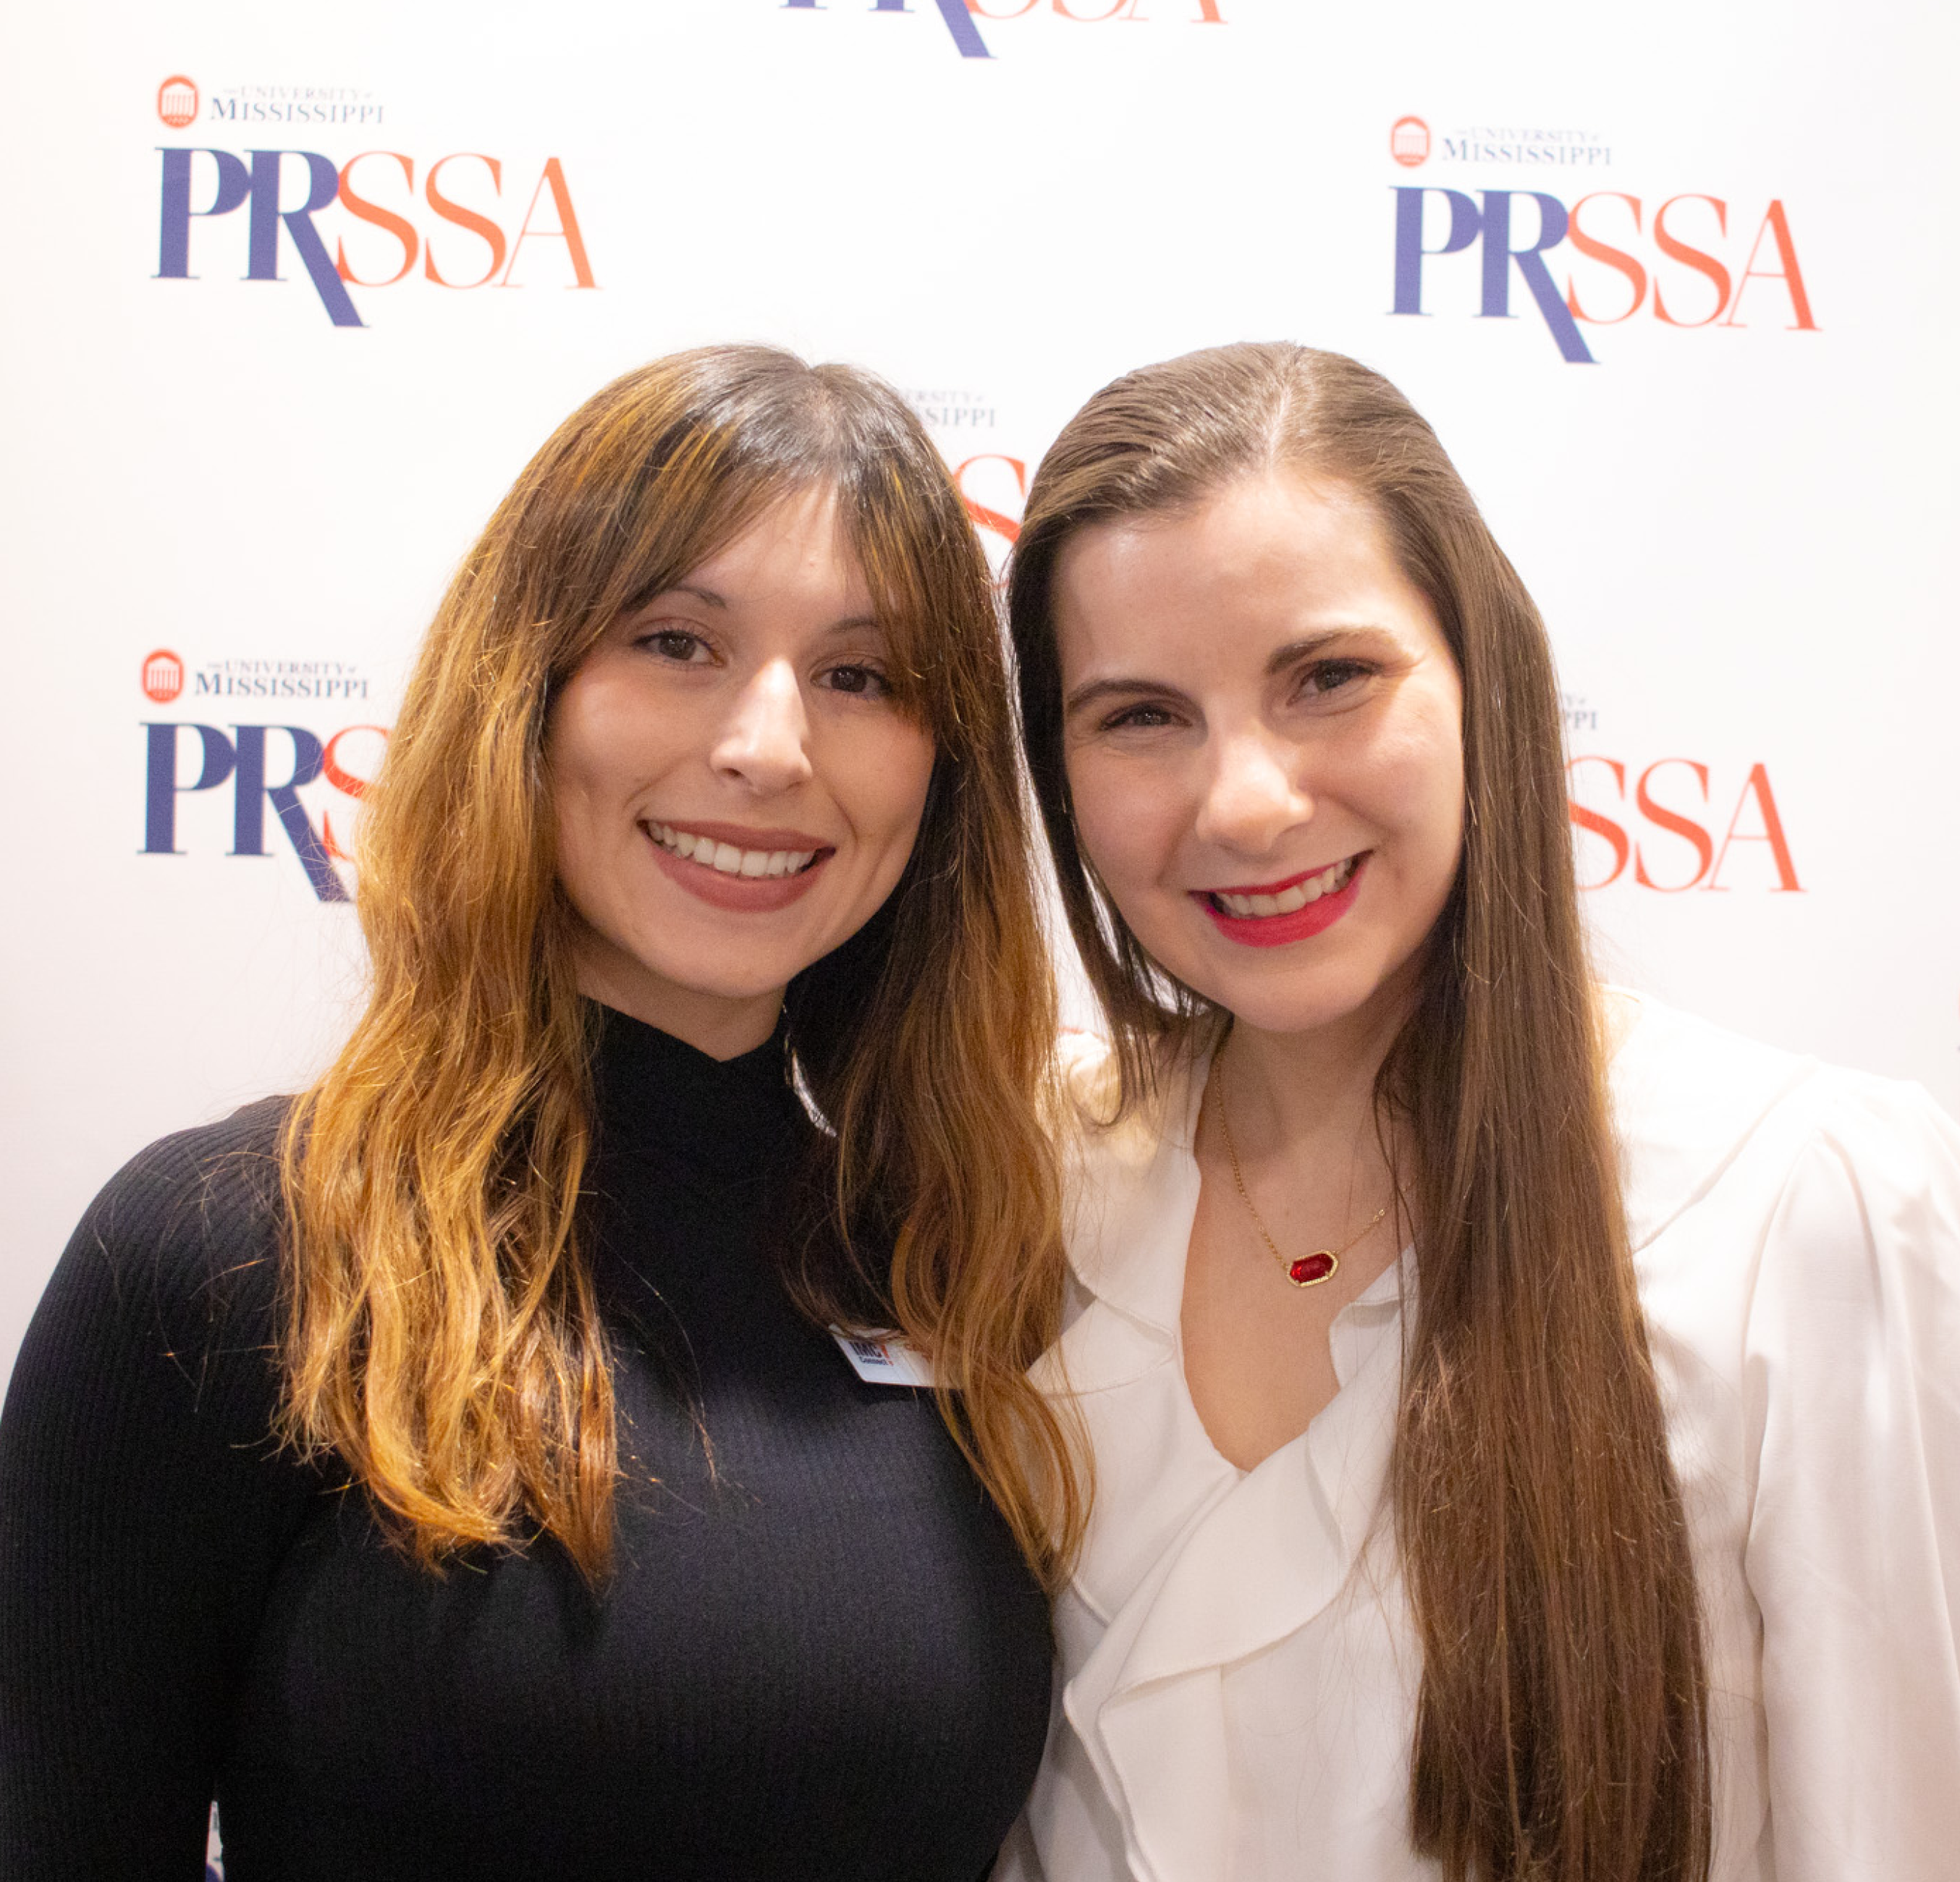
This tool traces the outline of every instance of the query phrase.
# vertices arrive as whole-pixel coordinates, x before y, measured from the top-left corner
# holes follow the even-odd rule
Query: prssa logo
[[[1748,327],[1745,304],[1752,283],[1764,283],[1747,309],[1761,325],[1786,312],[1787,330],[1818,331],[1788,215],[1780,198],[1732,220],[1726,199],[1693,191],[1669,196],[1647,215],[1642,197],[1619,191],[1589,192],[1570,204],[1541,190],[1491,189],[1472,195],[1448,187],[1395,186],[1393,315],[1423,316],[1426,262],[1478,248],[1477,316],[1512,319],[1513,266],[1567,363],[1596,363],[1580,326],[1618,325],[1647,308],[1657,322],[1679,329]],[[1567,269],[1561,289],[1548,257],[1568,242],[1582,261]]]
[[[989,451],[966,456],[954,468],[953,478],[972,521],[981,533],[991,563],[998,568],[1018,540],[1028,480],[1028,467],[1025,459]]]
[[[350,899],[336,865],[348,859],[351,820],[374,776],[388,734],[387,728],[364,723],[345,724],[325,737],[304,727],[286,724],[234,723],[224,727],[192,722],[145,722],[144,833],[142,855],[182,857],[192,852],[180,845],[180,801],[187,796],[230,788],[228,857],[265,858],[275,853],[266,814],[268,809],[317,900],[326,903]],[[332,803],[322,803],[317,829],[300,793],[318,783],[342,798],[341,832],[336,836]],[[223,840],[207,819],[201,833],[208,844]]]
[[[1396,120],[1390,130],[1390,153],[1395,162],[1405,167],[1418,167],[1427,161],[1432,148],[1430,128],[1422,118],[1407,115]]]
[[[961,57],[985,59],[992,56],[975,21],[1007,21],[1044,13],[1080,24],[1102,24],[1115,21],[1147,21],[1149,0],[934,0],[936,9]],[[1182,0],[1196,24],[1225,24],[1220,0]],[[880,14],[910,14],[915,11],[907,0],[870,0],[869,11]],[[781,10],[830,11],[825,0],[781,0]]]
[[[317,150],[162,147],[158,280],[192,280],[192,225],[225,224],[199,237],[199,258],[229,234],[229,265],[243,260],[243,280],[282,282],[282,250],[297,257],[332,325],[364,326],[348,288],[385,288],[413,277],[447,289],[521,287],[555,278],[567,287],[597,288],[597,284],[564,164],[558,156],[544,158],[527,193],[530,169],[514,170],[508,194],[504,160],[482,152],[454,151],[426,161],[402,151],[370,148],[339,161]],[[237,86],[210,100],[207,119],[223,122],[377,126],[385,110],[369,95],[346,87]],[[157,109],[166,123],[180,129],[198,114],[198,89],[187,78],[172,77],[160,88]]]
[[[157,649],[146,656],[142,664],[141,685],[144,694],[154,703],[167,704],[182,694],[185,682],[185,664],[176,653],[168,649]]]
[[[1667,893],[1758,887],[1781,893],[1803,893],[1784,824],[1764,763],[1752,763],[1738,787],[1731,775],[1723,781],[1709,764],[1686,757],[1662,757],[1637,768],[1616,758],[1587,753],[1570,759],[1567,766],[1570,819],[1580,843],[1580,888],[1599,890],[1631,876],[1631,886]],[[1726,820],[1710,812],[1732,801]],[[1629,777],[1633,779],[1631,817],[1627,806]]]
[[[1028,466],[1026,459],[985,447],[998,426],[998,404],[993,394],[968,386],[905,389],[905,396],[934,438],[952,472],[953,479],[997,575],[1020,533],[1020,518],[1028,482]]]
[[[172,129],[182,129],[192,122],[197,116],[200,94],[194,81],[186,76],[178,75],[165,78],[159,87],[156,102],[157,114],[164,123]]]
[[[447,289],[530,285],[515,278],[528,244],[564,244],[558,274],[565,287],[597,287],[564,166],[556,156],[546,158],[527,196],[520,189],[505,196],[503,161],[482,153],[451,153],[422,167],[409,154],[377,150],[360,152],[339,165],[321,153],[293,149],[163,148],[158,280],[192,280],[192,225],[246,210],[244,280],[281,282],[282,231],[336,326],[364,326],[347,288],[388,288],[414,275]],[[376,182],[354,176],[361,165],[371,165]],[[324,234],[313,218],[333,211]],[[297,182],[304,191],[297,203],[288,203]],[[514,221],[509,213],[520,199],[527,206]]]

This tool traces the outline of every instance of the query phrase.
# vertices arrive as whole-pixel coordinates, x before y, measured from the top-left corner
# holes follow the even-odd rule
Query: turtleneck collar
[[[718,1060],[668,1033],[602,1005],[593,1078],[601,1148],[608,1154],[654,1154],[724,1180],[749,1178],[775,1164],[791,1146],[806,1115],[788,1081],[784,1037],[781,1027],[759,1048],[729,1060]]]

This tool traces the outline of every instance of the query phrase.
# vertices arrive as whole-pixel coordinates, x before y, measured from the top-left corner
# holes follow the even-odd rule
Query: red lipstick
[[[1353,906],[1368,856],[1365,852],[1356,859],[1348,881],[1338,891],[1324,894],[1296,910],[1281,915],[1240,917],[1223,912],[1213,900],[1216,892],[1242,895],[1278,893],[1306,878],[1299,874],[1274,885],[1195,893],[1193,896],[1225,938],[1251,947],[1277,947],[1318,935],[1339,920]]]

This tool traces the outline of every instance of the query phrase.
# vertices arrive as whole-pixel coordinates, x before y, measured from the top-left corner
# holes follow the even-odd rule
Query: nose
[[[1285,832],[1312,817],[1315,803],[1299,772],[1298,753],[1292,747],[1253,728],[1222,739],[1195,820],[1195,834],[1204,843],[1251,856],[1268,854]]]
[[[778,794],[809,780],[813,774],[809,751],[810,727],[797,674],[787,661],[774,660],[761,667],[741,689],[711,751],[711,763],[718,774],[745,784],[758,796]]]

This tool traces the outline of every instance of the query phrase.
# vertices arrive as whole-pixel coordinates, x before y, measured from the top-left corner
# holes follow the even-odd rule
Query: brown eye
[[[1169,709],[1157,703],[1144,703],[1122,709],[1104,721],[1104,730],[1150,729],[1166,726],[1173,722]]]
[[[877,698],[888,695],[890,688],[884,676],[876,669],[864,664],[844,664],[829,669],[825,677],[829,689],[854,696]]]
[[[646,637],[642,644],[648,646],[663,658],[683,663],[695,663],[706,657],[707,649],[699,636],[682,629],[661,629]]]
[[[1367,677],[1370,670],[1362,662],[1349,660],[1331,660],[1318,662],[1309,668],[1303,677],[1303,690],[1315,696],[1325,696],[1343,689]]]

